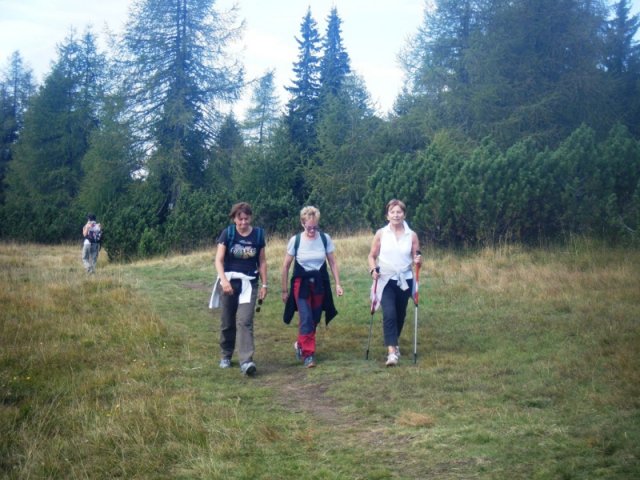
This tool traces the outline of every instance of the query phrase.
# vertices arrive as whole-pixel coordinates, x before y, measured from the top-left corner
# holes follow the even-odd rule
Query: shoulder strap
[[[226,240],[226,247],[228,248],[232,245],[235,235],[235,226],[233,225],[229,225],[228,227],[227,225]]]
[[[325,249],[325,253],[327,249],[327,240],[326,236],[324,232],[320,231],[319,233],[321,237]]]
[[[297,257],[297,252],[300,244],[301,234],[302,233],[298,233],[295,237],[294,248],[294,257]]]
[[[297,257],[297,252],[300,244],[301,234],[302,233],[298,233],[295,238],[294,249],[294,257]],[[328,242],[325,233],[320,231],[319,233],[324,246],[325,251],[326,253],[327,248],[327,244]]]
[[[255,227],[257,231],[257,244],[260,246],[264,245],[264,229],[260,227]]]

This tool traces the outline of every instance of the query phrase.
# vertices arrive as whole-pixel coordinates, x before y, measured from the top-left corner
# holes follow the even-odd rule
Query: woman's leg
[[[237,308],[237,318],[236,325],[238,348],[238,356],[241,364],[247,362],[253,361],[253,356],[255,351],[254,336],[254,324],[255,306],[258,293],[258,284],[252,282],[252,291],[251,298],[249,303],[239,304]]]
[[[397,320],[398,316],[397,307],[397,288],[394,281],[389,281],[386,285],[382,293],[380,302],[383,316],[383,327],[384,345],[388,347],[398,345],[398,337],[399,337]]]
[[[315,343],[316,329],[321,317],[323,300],[323,295],[319,295],[314,291],[313,284],[309,285],[308,298],[299,298],[300,286],[302,279],[294,279],[294,296],[297,305],[299,316],[298,341],[298,347],[302,352],[302,357],[306,358],[315,354]]]
[[[412,279],[407,281],[409,288],[406,290],[402,290],[396,286],[397,292],[395,302],[396,300],[396,308],[397,316],[396,320],[397,328],[397,332],[398,342],[403,329],[405,322],[408,302],[412,295],[413,283]],[[399,342],[394,345],[399,345]]]
[[[220,285],[218,285],[220,296],[221,317],[220,336],[220,347],[222,359],[223,358],[231,359],[235,347],[236,339],[236,316],[238,305],[239,292],[235,292],[231,295],[226,295],[222,293],[222,289]]]

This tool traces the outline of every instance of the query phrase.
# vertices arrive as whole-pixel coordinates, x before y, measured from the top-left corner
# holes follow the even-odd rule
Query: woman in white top
[[[304,366],[309,368],[316,366],[315,353],[315,335],[323,310],[325,313],[325,321],[327,325],[337,313],[334,305],[326,263],[330,266],[336,286],[336,294],[342,297],[343,291],[340,282],[338,265],[334,254],[335,246],[329,235],[319,231],[318,225],[321,212],[315,207],[309,206],[301,209],[300,218],[304,231],[292,237],[288,243],[282,270],[282,299],[285,304],[283,319],[286,324],[290,323],[295,311],[299,312],[299,323],[297,340],[294,345],[297,359],[304,361]],[[295,263],[289,290],[288,285],[289,268],[295,259]]]
[[[387,355],[386,366],[396,366],[400,357],[399,340],[405,321],[408,301],[411,296],[413,288],[413,279],[412,266],[421,263],[420,248],[419,241],[416,233],[410,229],[405,220],[406,206],[401,200],[393,199],[386,205],[386,217],[389,223],[377,231],[374,237],[368,259],[369,269],[377,287],[373,295],[380,301],[376,304],[382,308],[383,316],[383,323],[384,343],[387,348]]]

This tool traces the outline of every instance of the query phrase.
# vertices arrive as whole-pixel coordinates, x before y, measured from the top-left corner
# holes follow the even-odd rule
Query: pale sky
[[[403,84],[403,74],[397,59],[399,52],[406,46],[408,38],[416,33],[422,22],[425,3],[432,4],[431,0],[216,0],[218,8],[226,9],[235,1],[239,7],[239,20],[245,19],[246,27],[240,43],[233,48],[241,55],[248,80],[259,76],[269,69],[275,69],[278,91],[282,104],[289,98],[283,87],[291,85],[293,63],[297,61],[299,49],[294,37],[300,37],[300,25],[309,6],[321,34],[325,33],[326,19],[334,5],[342,21],[342,35],[344,46],[350,57],[352,69],[363,78],[373,101],[381,114],[389,111]],[[104,38],[105,27],[114,32],[119,33],[128,17],[129,8],[134,0],[0,0],[0,66],[4,67],[11,54],[17,49],[40,83],[50,68],[51,62],[57,58],[56,45],[63,42],[72,27],[81,35],[89,24],[98,38]],[[632,0],[632,14],[640,11],[640,0]],[[242,117],[243,103],[234,108],[237,115]]]
[[[396,57],[406,44],[408,37],[416,33],[422,21],[425,0],[235,0],[239,7],[238,19],[246,22],[243,38],[233,49],[243,58],[247,79],[255,78],[275,68],[276,82],[282,105],[289,99],[284,87],[291,85],[293,64],[298,59],[298,47],[295,37],[300,37],[300,25],[309,5],[321,36],[325,33],[326,19],[334,5],[342,21],[342,35],[344,46],[350,56],[352,69],[363,78],[373,101],[381,114],[390,110],[403,82],[403,74]],[[0,66],[5,67],[11,54],[17,49],[40,83],[57,56],[56,45],[62,43],[72,27],[81,35],[89,24],[98,38],[104,38],[105,27],[114,32],[121,32],[133,0],[0,0]],[[233,4],[233,0],[216,0],[217,8],[226,9]],[[239,116],[243,115],[241,103],[234,109]]]

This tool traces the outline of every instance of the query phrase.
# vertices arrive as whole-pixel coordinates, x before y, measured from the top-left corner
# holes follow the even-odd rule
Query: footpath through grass
[[[318,332],[318,368],[304,370],[293,357],[294,326],[284,326],[278,288],[284,241],[271,240],[268,249],[270,294],[256,318],[258,376],[243,378],[237,369],[218,369],[218,317],[206,308],[214,275],[212,251],[122,265],[109,265],[103,256],[96,276],[87,277],[81,269],[80,248],[0,244],[0,478],[299,479],[531,479],[627,479],[640,477],[640,252],[580,241],[563,248],[531,250],[513,246],[462,254],[430,251],[425,255],[419,312],[418,364],[412,364],[414,310],[411,306],[401,345],[403,355],[399,368],[385,369],[379,312],[375,315],[370,360],[364,360],[370,318],[366,261],[370,237],[336,238],[345,296],[337,300],[339,317]]]

